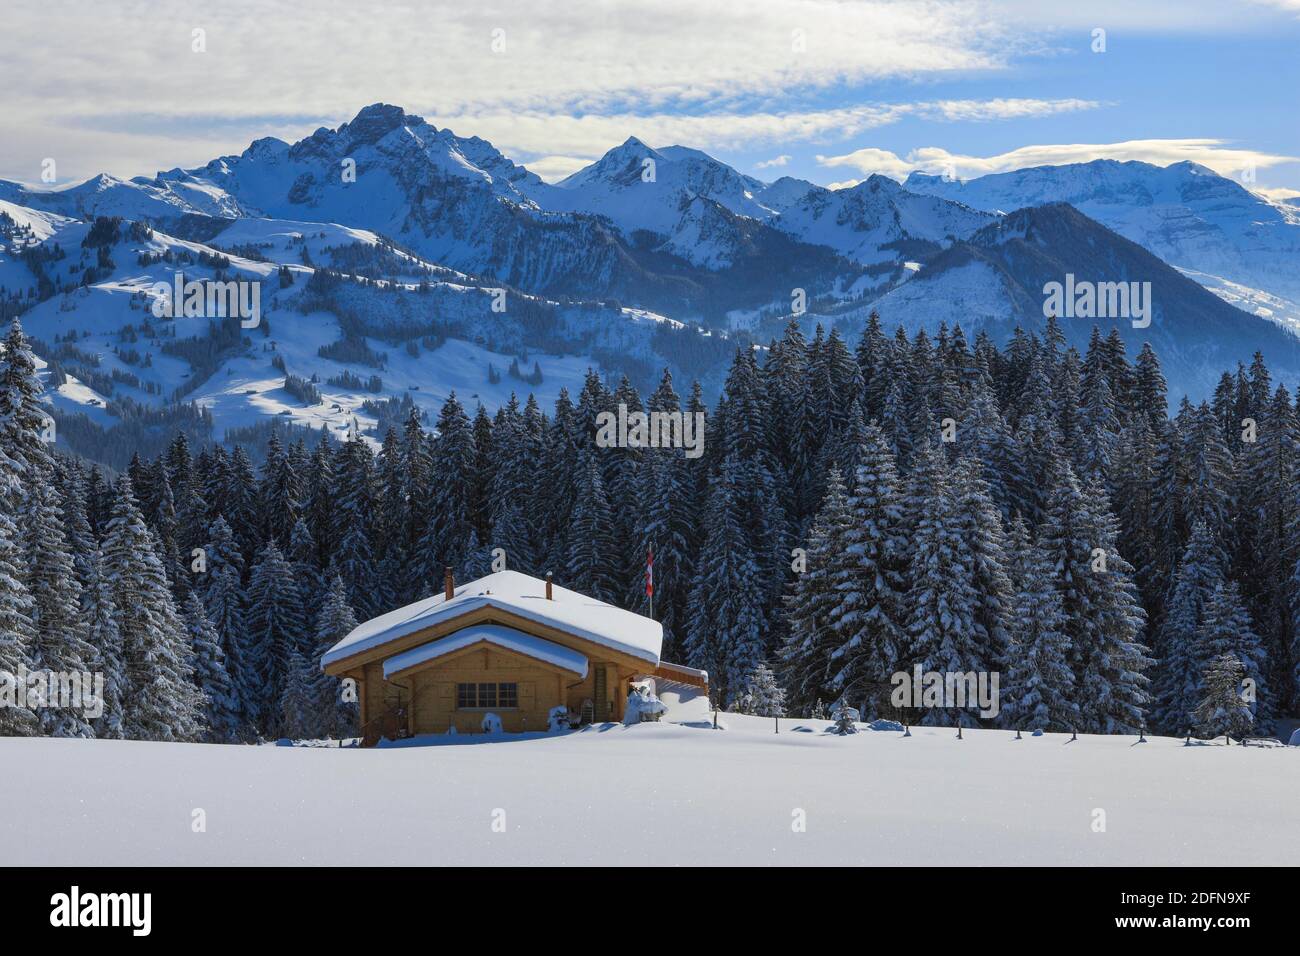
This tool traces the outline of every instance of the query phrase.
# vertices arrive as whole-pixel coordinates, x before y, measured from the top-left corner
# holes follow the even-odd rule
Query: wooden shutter
[[[526,711],[534,710],[536,697],[534,682],[521,682],[518,686],[518,705],[521,710]]]

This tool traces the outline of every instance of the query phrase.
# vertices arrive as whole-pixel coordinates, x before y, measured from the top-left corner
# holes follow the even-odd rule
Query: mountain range
[[[187,400],[210,410],[219,434],[270,418],[338,429],[378,424],[400,403],[434,410],[450,390],[491,407],[531,390],[545,404],[565,385],[575,392],[588,365],[646,386],[663,366],[716,391],[737,341],[764,342],[794,316],[805,326],[833,325],[852,338],[874,308],[886,326],[936,330],[941,323],[1004,341],[1018,325],[1033,332],[1044,325],[1044,285],[1071,276],[1080,281],[1152,283],[1153,323],[1138,329],[1126,318],[1062,320],[1070,344],[1085,346],[1093,325],[1117,325],[1132,353],[1150,340],[1163,362],[1172,397],[1205,398],[1222,372],[1262,351],[1281,382],[1300,382],[1300,207],[1266,199],[1199,165],[1101,162],[999,173],[964,182],[914,173],[903,184],[879,175],[835,191],[788,176],[766,183],[694,149],[628,140],[562,182],[548,183],[480,138],[457,136],[395,106],[375,104],[336,129],[323,128],[293,144],[268,137],[200,167],[125,180],[102,175],[75,186],[46,190],[0,180],[0,301],[22,317],[54,371],[55,406],[104,428]],[[148,322],[149,290],[179,269],[192,278],[262,281],[265,322],[260,330],[232,336],[198,318]],[[95,216],[121,219],[96,228]]]

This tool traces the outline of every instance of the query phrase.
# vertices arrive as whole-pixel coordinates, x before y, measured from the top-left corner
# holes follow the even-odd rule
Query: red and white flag
[[[653,573],[653,566],[654,562],[652,546],[649,546],[646,567],[646,577],[645,592],[648,597],[652,597],[654,592]]]

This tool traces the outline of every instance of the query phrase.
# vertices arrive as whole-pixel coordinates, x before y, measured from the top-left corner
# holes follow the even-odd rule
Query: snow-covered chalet
[[[444,592],[364,622],[324,654],[321,664],[325,673],[357,682],[363,742],[433,733],[478,733],[488,713],[496,714],[505,732],[546,730],[552,709],[563,705],[574,723],[622,720],[631,683],[650,677],[708,688],[705,672],[660,661],[663,627],[655,620],[509,569],[457,586],[447,571]]]

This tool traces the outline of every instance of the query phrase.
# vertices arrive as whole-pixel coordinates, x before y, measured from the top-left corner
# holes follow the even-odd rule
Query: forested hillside
[[[438,590],[446,565],[463,581],[489,571],[497,548],[509,566],[645,614],[645,554],[655,550],[655,615],[665,626],[664,658],[708,669],[720,705],[740,707],[762,664],[772,666],[798,714],[843,698],[889,717],[888,677],[901,669],[1000,672],[1003,727],[1104,732],[1213,730],[1197,712],[1227,684],[1251,681],[1254,727],[1294,710],[1297,687],[1297,407],[1284,387],[1273,388],[1264,358],[1225,373],[1213,401],[1168,413],[1159,359],[1148,346],[1130,362],[1120,337],[1095,332],[1085,355],[1070,348],[1052,319],[1043,337],[1018,332],[1004,348],[944,328],[937,336],[888,334],[874,316],[855,350],[834,332],[807,340],[793,323],[768,349],[737,351],[720,402],[706,410],[698,385],[681,395],[668,375],[646,399],[625,381],[611,388],[592,372],[578,396],[563,391],[552,409],[514,400],[493,415],[448,398],[431,433],[414,416],[375,450],[363,438],[271,441],[258,471],[243,448],[192,448],[181,434],[157,460],[136,459],[116,480],[41,441],[45,419],[34,361],[17,320],[6,337],[0,381],[0,667],[105,673],[105,713],[92,721],[58,709],[0,708],[0,733],[229,741],[354,733],[354,710],[319,670],[319,655],[360,621]],[[707,411],[703,457],[687,458],[681,449],[597,448],[596,416],[621,404],[631,409]],[[930,710],[926,722],[979,724],[975,711]]]

